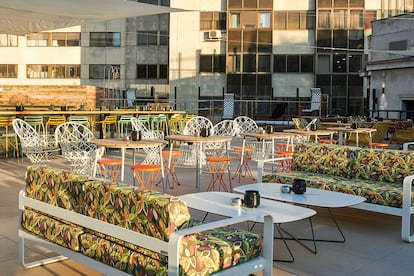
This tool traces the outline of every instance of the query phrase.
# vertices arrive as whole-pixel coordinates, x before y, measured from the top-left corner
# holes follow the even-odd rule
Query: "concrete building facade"
[[[0,84],[45,85],[92,85],[101,87],[110,92],[105,94],[105,102],[120,105],[128,90],[138,98],[167,98],[179,108],[194,112],[198,111],[201,99],[222,99],[224,93],[232,93],[239,103],[251,101],[254,113],[270,118],[275,107],[268,102],[309,100],[311,87],[319,87],[328,98],[329,114],[364,114],[368,108],[369,79],[359,76],[366,63],[368,54],[368,37],[371,33],[371,21],[382,18],[413,11],[413,0],[206,0],[139,1],[181,8],[189,11],[134,18],[127,18],[22,36],[18,37],[6,34],[0,35]],[[245,113],[241,105],[235,108],[240,113]]]

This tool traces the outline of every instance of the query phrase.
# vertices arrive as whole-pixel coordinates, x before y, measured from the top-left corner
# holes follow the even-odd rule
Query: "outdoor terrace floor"
[[[414,245],[402,241],[400,235],[400,227],[401,221],[399,217],[359,210],[351,208],[334,209],[333,211],[347,239],[345,243],[335,243],[317,242],[318,253],[314,255],[293,241],[287,241],[296,259],[293,263],[274,262],[274,275],[412,275],[414,268]],[[101,275],[96,272],[73,261],[68,260],[27,270],[20,266],[18,262],[18,239],[17,235],[18,215],[18,191],[24,187],[24,173],[29,161],[25,158],[23,162],[18,163],[14,158],[0,161],[0,275]],[[339,237],[326,210],[322,209],[316,209],[318,213],[314,218],[315,231],[318,238],[330,238],[335,239]],[[169,194],[178,195],[196,192],[195,183],[195,170],[190,168],[179,168],[177,173],[182,185],[168,190]],[[41,248],[34,244],[28,242],[26,253],[30,259],[38,259],[40,255],[52,256],[54,253]],[[309,229],[307,220],[286,225],[285,228],[292,232],[306,235]],[[275,244],[275,258],[288,258],[287,252],[281,241],[277,240]],[[202,177],[202,189],[206,189],[211,175],[205,174]],[[59,167],[65,167],[64,159],[56,159],[50,164]],[[132,183],[132,175],[128,167],[126,171],[125,183]],[[252,179],[242,179],[242,184],[253,183]],[[117,151],[110,151],[109,155],[118,155]],[[236,170],[236,161],[233,161],[232,170]],[[127,153],[128,161],[131,161],[131,155]],[[234,186],[239,185],[236,181],[232,181]],[[156,190],[161,190],[161,186],[157,186]],[[194,212],[195,216],[202,215]]]

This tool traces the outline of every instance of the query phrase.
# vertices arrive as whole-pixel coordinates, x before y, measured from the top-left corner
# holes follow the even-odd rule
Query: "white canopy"
[[[0,0],[0,33],[16,34],[21,35],[32,32],[36,32],[56,29],[61,28],[114,19],[141,16],[165,13],[179,10],[166,7],[147,4],[125,0]]]

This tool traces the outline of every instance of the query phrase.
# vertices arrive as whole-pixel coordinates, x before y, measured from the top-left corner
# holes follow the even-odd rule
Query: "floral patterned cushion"
[[[414,152],[406,152],[398,150],[383,150],[381,151],[373,149],[360,149],[357,154],[354,164],[354,178],[357,178],[367,180],[371,180],[394,183],[402,183],[405,176],[414,174]]]
[[[168,241],[170,234],[177,230],[188,227],[191,223],[191,216],[185,203],[179,199],[173,196],[149,190],[142,190],[137,187],[114,183],[109,183],[97,180],[84,183],[84,195],[83,204],[80,212],[85,215],[144,234],[166,241]]]
[[[79,251],[80,249],[79,238],[84,232],[82,228],[70,223],[64,221],[38,212],[30,209],[25,209],[22,215],[22,226],[28,231],[40,237],[75,251]]]
[[[295,148],[295,152],[293,156],[292,166],[292,170],[311,172],[316,173],[349,177],[352,173],[352,168],[354,156],[354,147],[330,145],[331,144],[311,143],[304,143],[306,144],[301,144]]]
[[[84,182],[92,178],[87,176],[75,174],[69,171],[55,168],[33,166],[29,166],[26,171],[26,197],[33,198],[60,207],[77,212],[80,210],[80,195],[82,191],[82,186]]]

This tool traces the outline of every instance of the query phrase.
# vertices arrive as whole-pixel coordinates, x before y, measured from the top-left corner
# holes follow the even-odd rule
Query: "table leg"
[[[159,149],[160,160],[161,172],[161,178],[163,186],[163,193],[166,193],[167,191],[167,183],[165,175],[164,167],[164,163],[162,153],[162,148],[163,148],[160,144]]]
[[[198,191],[201,192],[201,184],[200,186],[201,178],[201,167],[202,149],[202,142],[198,143],[198,147],[196,147],[198,151],[196,154],[198,155],[197,161],[196,164],[197,169],[196,170],[196,188],[198,188]]]
[[[122,162],[121,169],[121,182],[125,181],[124,180],[124,175],[125,167],[124,169],[125,161],[125,148],[123,147],[121,147],[121,164]]]

